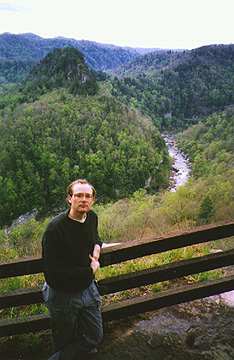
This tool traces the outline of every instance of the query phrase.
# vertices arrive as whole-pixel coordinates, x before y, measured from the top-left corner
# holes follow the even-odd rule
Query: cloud
[[[11,12],[16,12],[21,11],[21,7],[13,4],[5,3],[0,3],[0,11]]]

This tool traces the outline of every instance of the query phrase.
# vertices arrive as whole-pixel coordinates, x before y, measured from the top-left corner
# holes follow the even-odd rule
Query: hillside
[[[211,45],[189,51],[179,52],[152,53],[145,55],[128,66],[124,74],[124,78],[114,78],[112,84],[112,94],[119,97],[125,102],[135,107],[139,108],[145,113],[153,118],[157,124],[163,128],[173,128],[184,127],[197,121],[200,116],[205,116],[215,111],[224,109],[225,107],[234,103],[234,45]]]
[[[120,78],[127,77],[131,77],[133,78],[140,75],[145,74],[151,75],[157,71],[165,68],[175,64],[180,59],[185,57],[185,51],[178,51],[158,49],[154,51],[144,54],[140,57],[138,57],[132,61],[126,64],[120,66],[116,69],[112,70],[112,73]]]
[[[82,53],[76,49],[71,47],[64,47],[66,48],[55,49],[50,53],[36,65],[33,68],[23,84],[21,89],[23,93],[31,99],[50,90],[63,87],[68,89],[72,94],[89,95],[94,95],[97,91],[97,83],[94,72],[86,66]]]
[[[234,115],[234,107],[230,106],[225,111],[218,113],[214,113],[188,129],[178,136],[178,140],[184,152],[188,155],[192,162],[193,166],[193,176],[197,179],[201,177],[206,177],[218,175],[221,176],[225,175],[230,181],[234,174]]]
[[[105,45],[90,41],[70,39],[61,37],[49,39],[45,39],[33,34],[22,34],[16,35],[8,33],[0,34],[0,57],[1,83],[13,82],[24,79],[30,69],[50,52],[55,48],[74,47],[82,52],[88,65],[95,70],[103,71],[113,69],[130,61],[136,58],[139,54],[137,50],[128,48],[129,49],[111,45]]]
[[[194,215],[199,223],[214,223],[220,221],[225,221],[233,219],[234,213],[234,116],[234,110],[233,106],[222,112],[214,113],[180,134],[177,139],[179,144],[182,149],[190,158],[192,162],[192,170],[193,178],[190,184],[190,195],[194,202],[193,209]],[[196,202],[200,203],[200,206],[195,205]]]
[[[151,192],[167,185],[169,168],[169,160],[166,147],[158,131],[152,124],[149,119],[128,108],[112,97],[107,97],[98,93],[97,80],[93,71],[85,64],[83,56],[77,49],[72,48],[56,49],[47,55],[39,64],[34,67],[29,76],[20,88],[1,97],[0,128],[1,137],[0,142],[0,226],[8,223],[19,215],[36,207],[41,214],[64,205],[64,189],[71,180],[78,177],[87,177],[96,187],[102,201],[113,200],[129,195],[140,188],[147,187]]]

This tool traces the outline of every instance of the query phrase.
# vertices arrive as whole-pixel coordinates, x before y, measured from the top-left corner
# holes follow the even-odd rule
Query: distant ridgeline
[[[93,69],[97,71],[104,71],[113,69],[134,59],[139,55],[140,51],[133,49],[101,44],[95,42],[89,41],[70,39],[60,37],[49,39],[45,39],[33,34],[19,34],[17,35],[8,33],[0,34],[0,84],[9,83],[9,82],[14,83],[25,79],[32,67],[42,59],[50,52],[56,48],[73,47],[81,51],[85,58],[87,64]]]
[[[128,108],[113,97],[107,97],[97,93],[98,89],[95,73],[87,67],[83,57],[77,49],[71,48],[56,49],[47,55],[31,72],[27,79],[16,92],[6,94],[1,104],[0,123],[0,226],[4,225],[9,223],[20,215],[34,208],[44,214],[56,208],[64,208],[65,188],[75,178],[85,177],[95,184],[98,194],[98,199],[102,201],[114,200],[128,195],[141,188],[146,187],[153,192],[167,185],[169,169],[169,161],[167,149],[158,131],[153,125],[149,119]]]
[[[45,39],[33,34],[26,34],[16,35],[5,33],[0,36],[0,86],[3,92],[6,84],[19,82],[26,78],[33,66],[44,58],[51,51],[56,48],[73,47],[81,51],[87,65],[96,71],[105,71],[116,76],[109,87],[113,96],[118,97],[126,104],[139,109],[145,114],[151,117],[156,125],[164,129],[175,129],[186,127],[197,122],[201,116],[206,116],[215,111],[224,110],[226,106],[234,104],[234,45],[212,45],[190,50],[178,51],[155,49],[133,49],[101,44],[89,41],[81,41],[63,38]]]
[[[112,94],[119,97],[124,102],[140,109],[146,114],[150,116],[154,119],[155,123],[163,128],[172,128],[184,127],[197,122],[200,116],[205,116],[215,111],[224,109],[225,107],[234,103],[234,45],[212,45],[199,48],[189,51],[178,52],[172,51],[158,51],[145,55],[122,67],[115,72],[117,77],[113,80]]]

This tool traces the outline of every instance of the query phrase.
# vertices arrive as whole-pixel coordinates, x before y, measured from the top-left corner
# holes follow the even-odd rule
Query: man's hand
[[[97,243],[94,247],[93,253],[92,256],[95,260],[99,260],[100,255],[100,251],[101,249],[99,245]]]
[[[89,255],[89,256],[91,260],[91,261],[90,265],[92,269],[94,274],[95,274],[95,273],[100,267],[99,261],[94,258],[93,256]]]

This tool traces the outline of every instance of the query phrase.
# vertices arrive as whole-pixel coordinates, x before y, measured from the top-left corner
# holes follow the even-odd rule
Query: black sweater
[[[97,215],[91,210],[87,215],[85,222],[81,223],[71,219],[68,216],[68,212],[56,216],[49,224],[43,236],[42,243],[42,255],[44,263],[44,274],[47,283],[54,289],[70,293],[81,291],[88,287],[94,278],[93,272],[90,266],[89,254],[92,255],[95,244],[102,245],[98,233],[98,222]]]

